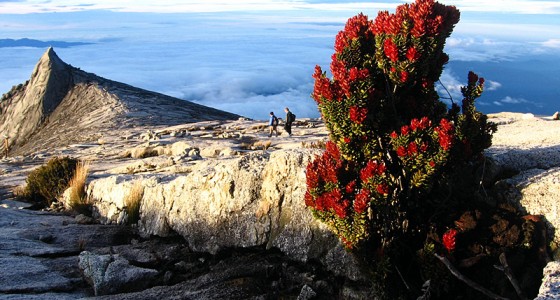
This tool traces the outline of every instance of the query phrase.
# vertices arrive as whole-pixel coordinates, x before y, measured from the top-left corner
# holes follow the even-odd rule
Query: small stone
[[[188,265],[185,261],[182,261],[175,263],[175,265],[174,265],[176,270],[185,271],[189,270],[188,269]]]
[[[95,220],[92,218],[82,214],[80,214],[75,217],[75,220],[78,225],[79,224],[85,225],[87,224],[91,224],[95,223]]]
[[[39,235],[38,239],[43,242],[46,243],[51,243],[54,239],[54,237],[52,235],[48,234],[44,235]]]
[[[169,271],[165,272],[163,279],[164,283],[167,284],[171,283],[171,281],[173,277],[173,272]]]
[[[301,290],[300,294],[298,295],[297,300],[308,300],[312,299],[317,296],[316,292],[310,287],[308,285],[304,285]]]

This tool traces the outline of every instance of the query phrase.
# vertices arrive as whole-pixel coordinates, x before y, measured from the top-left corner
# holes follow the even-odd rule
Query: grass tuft
[[[69,201],[68,206],[72,209],[80,213],[89,214],[89,203],[88,203],[85,191],[87,178],[90,168],[90,163],[86,161],[80,161],[77,165],[74,175],[70,181],[69,186],[70,190]]]
[[[140,180],[134,182],[131,189],[124,199],[125,208],[128,218],[127,220],[128,224],[135,224],[139,221],[140,217],[140,209],[141,201],[143,197],[144,193],[144,188]]]

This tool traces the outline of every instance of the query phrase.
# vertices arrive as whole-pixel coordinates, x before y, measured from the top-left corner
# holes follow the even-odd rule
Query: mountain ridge
[[[7,135],[10,153],[15,154],[28,154],[58,146],[81,142],[93,141],[100,137],[104,131],[135,126],[147,126],[172,125],[210,120],[230,120],[240,118],[237,115],[162,94],[134,87],[124,83],[113,81],[79,69],[68,64],[58,57],[53,48],[49,47],[39,60],[32,73],[31,77],[26,83],[16,86],[1,98],[0,134]]]

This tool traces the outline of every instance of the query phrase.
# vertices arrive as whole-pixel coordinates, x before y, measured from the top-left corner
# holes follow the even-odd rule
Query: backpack
[[[275,116],[274,115],[273,125],[276,126],[278,125],[279,121],[277,117]]]
[[[296,115],[291,112],[289,114],[289,120],[287,121],[291,122],[294,122],[296,118]]]

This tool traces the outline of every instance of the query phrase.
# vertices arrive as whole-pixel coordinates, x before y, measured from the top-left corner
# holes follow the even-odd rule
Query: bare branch
[[[406,281],[402,274],[397,266],[395,266],[395,268],[402,281],[407,289],[408,290],[410,290],[410,287]]]
[[[498,295],[489,290],[477,283],[471,280],[460,273],[452,264],[447,258],[434,253],[434,256],[440,260],[448,269],[454,276],[472,288],[482,293],[488,297],[492,299],[501,300],[509,300],[509,299]]]
[[[448,99],[451,100],[452,104],[454,104],[453,98],[451,94],[447,88],[441,81],[442,80],[438,80],[438,81],[443,88],[447,93],[449,97],[444,99]],[[443,96],[442,98],[444,98]]]
[[[513,273],[510,268],[507,261],[505,253],[501,253],[499,257],[499,260],[503,267],[504,268],[499,268],[500,270],[504,272],[507,277],[514,288],[518,296],[523,300],[527,300],[528,299],[524,296],[523,292],[520,287],[519,284],[513,275]]]

